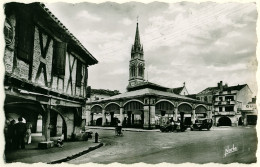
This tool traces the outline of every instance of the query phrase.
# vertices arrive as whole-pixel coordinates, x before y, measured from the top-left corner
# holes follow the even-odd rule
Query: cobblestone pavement
[[[163,162],[174,163],[186,163],[184,162],[200,163],[200,164],[213,162],[226,164],[235,162],[242,163],[255,163],[256,159],[257,139],[255,127],[214,127],[209,131],[190,131],[189,128],[186,132],[172,133],[150,132],[136,132],[124,131],[124,136],[122,137],[115,136],[114,131],[110,130],[95,129],[93,132],[99,132],[100,140],[106,145],[90,153],[70,161],[67,163],[80,164],[90,162],[105,164],[116,162],[127,164],[142,162],[146,163],[155,164]]]

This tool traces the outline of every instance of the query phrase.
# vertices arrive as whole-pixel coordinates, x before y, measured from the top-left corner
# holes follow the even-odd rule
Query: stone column
[[[63,121],[62,117],[58,114],[57,113],[57,118],[56,131],[57,136],[61,136],[62,134],[62,127]]]
[[[143,128],[147,129],[148,127],[149,129],[149,107],[150,106],[147,105],[143,106],[144,112],[144,121]]]
[[[120,115],[119,119],[122,124],[123,122],[124,118],[123,111],[124,113],[124,108],[122,107],[120,107]]]
[[[50,122],[50,113],[49,106],[48,106],[46,107],[45,108],[45,113],[43,117],[43,132],[45,139],[45,141],[50,141],[50,126],[49,128]]]
[[[155,128],[155,105],[151,105],[153,106],[150,106],[150,128],[153,128],[151,129]]]
[[[102,125],[103,127],[106,123],[106,118],[105,109],[102,109]]]
[[[175,107],[174,110],[174,118],[173,116],[174,121],[177,121],[178,113],[178,107]]]
[[[43,124],[42,115],[39,114],[37,120],[37,121],[36,125],[37,123],[36,128],[36,133],[42,133],[43,128]]]
[[[91,115],[91,111],[90,110],[86,110],[85,114],[86,114],[85,118],[86,116],[86,126],[90,125],[91,123],[92,116]]]
[[[143,127],[146,128],[155,128],[155,106],[153,105],[149,106],[149,105],[145,106],[144,107],[144,123]]]
[[[195,109],[193,109],[192,112],[192,119],[191,120],[193,125],[195,123],[196,117]]]
[[[110,125],[114,125],[114,112],[110,112],[111,119],[110,124]]]
[[[128,111],[127,114],[127,125],[131,125],[131,111]]]

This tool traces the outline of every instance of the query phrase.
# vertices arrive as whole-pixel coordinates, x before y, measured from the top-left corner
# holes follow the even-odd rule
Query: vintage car
[[[173,124],[166,124],[161,126],[160,129],[161,132],[175,132],[173,131],[180,132],[184,132],[187,128],[187,126],[182,123],[178,121],[174,121]]]
[[[211,119],[205,118],[201,118],[196,120],[195,119],[195,123],[191,125],[190,130],[191,128],[191,131],[198,129],[199,130],[205,129],[210,130],[210,128],[211,128],[213,124],[213,120]]]

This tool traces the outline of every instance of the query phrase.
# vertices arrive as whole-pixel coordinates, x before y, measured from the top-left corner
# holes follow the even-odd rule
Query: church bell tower
[[[135,38],[134,45],[132,45],[131,54],[131,59],[129,63],[129,85],[127,85],[131,87],[136,85],[138,85],[137,84],[145,81],[144,76],[145,66],[145,62],[143,58],[143,47],[140,42],[140,39],[138,26],[138,22],[137,22]]]

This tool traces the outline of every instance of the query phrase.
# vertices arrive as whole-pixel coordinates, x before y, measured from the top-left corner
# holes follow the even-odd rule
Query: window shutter
[[[86,97],[89,98],[90,98],[91,94],[91,86],[87,86],[86,91]]]
[[[17,52],[17,57],[28,63],[32,62],[33,49],[34,45],[34,26],[30,19],[28,17],[27,19],[24,17],[20,17],[19,21],[18,19],[17,32],[18,37]]]
[[[66,56],[67,44],[63,42],[60,42],[56,41],[54,46],[54,50],[53,61],[54,61],[53,66],[53,74],[57,76],[62,77],[65,75],[65,70]]]
[[[76,86],[80,87],[81,86],[82,76],[82,62],[79,60],[77,60],[77,68],[76,73],[77,71],[76,76]]]

